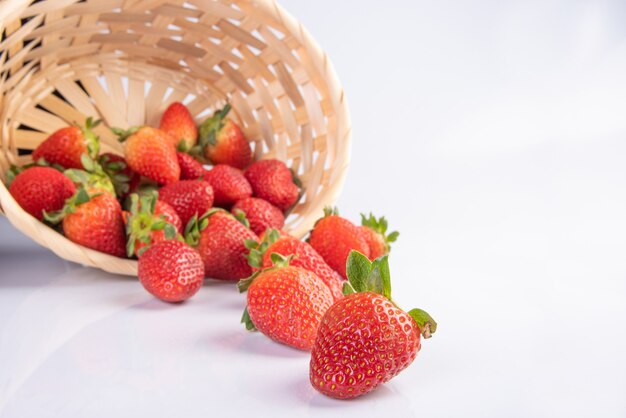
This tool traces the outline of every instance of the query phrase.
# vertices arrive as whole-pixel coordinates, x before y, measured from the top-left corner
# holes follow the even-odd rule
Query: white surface
[[[626,25],[626,5],[620,1],[403,1],[282,1],[287,9],[301,19],[332,57],[350,99],[354,128],[353,163],[339,207],[352,218],[365,209],[386,215],[401,235],[390,259],[396,300],[404,307],[423,306],[439,320],[440,330],[424,347],[412,367],[374,394],[351,402],[332,401],[317,394],[308,384],[308,355],[269,342],[262,335],[246,333],[239,321],[244,299],[228,285],[210,282],[188,303],[176,307],[153,300],[137,282],[68,264],[35,247],[0,219],[0,417],[172,417],[234,416],[243,413],[276,417],[332,416],[457,417],[626,417],[626,214]]]

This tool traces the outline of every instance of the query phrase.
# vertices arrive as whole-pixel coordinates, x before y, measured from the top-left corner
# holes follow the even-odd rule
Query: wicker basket
[[[4,0],[0,5],[2,40],[0,44],[0,177],[3,181],[10,164],[23,164],[30,161],[30,152],[53,131],[91,116],[104,121],[96,130],[102,140],[102,151],[121,153],[122,149],[108,129],[112,126],[127,127],[144,124],[157,125],[161,112],[173,101],[184,101],[199,121],[229,101],[235,110],[231,113],[251,141],[256,158],[279,158],[297,172],[304,185],[304,195],[287,220],[286,229],[297,235],[303,235],[321,214],[324,206],[334,203],[342,187],[349,162],[351,127],[344,93],[329,60],[302,25],[272,0],[43,0]],[[26,213],[12,198],[5,186],[0,183],[0,206],[11,223],[24,233],[62,258],[115,273],[136,275],[136,262],[106,255],[75,244]]]

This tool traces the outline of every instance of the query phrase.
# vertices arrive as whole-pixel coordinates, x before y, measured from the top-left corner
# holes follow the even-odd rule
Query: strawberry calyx
[[[361,225],[365,227],[369,228],[381,236],[385,244],[385,247],[387,254],[390,250],[390,244],[396,241],[399,235],[399,231],[394,231],[387,234],[388,223],[385,217],[376,218],[371,212],[367,218],[364,214],[361,214]]]
[[[91,116],[86,119],[85,125],[83,126],[75,124],[81,131],[83,135],[85,143],[86,143],[89,157],[96,159],[99,154],[100,148],[100,142],[99,137],[92,130],[102,123],[101,119],[94,120]]]
[[[278,253],[272,253],[270,256],[272,262],[272,266],[267,268],[261,269],[255,272],[249,277],[238,281],[237,286],[240,293],[246,292],[254,280],[262,273],[280,268],[283,268],[289,266],[291,261],[296,256],[290,255],[286,257]]]
[[[117,195],[118,196],[124,196],[129,192],[130,186],[129,184],[131,179],[124,171],[127,167],[126,163],[122,161],[111,161],[108,155],[103,155],[99,158],[98,162],[104,172],[110,179]]]
[[[235,219],[242,223],[246,228],[250,229],[250,225],[249,221],[246,216],[245,212],[239,209],[236,209],[232,215],[236,218]]]
[[[52,212],[43,211],[44,220],[54,225],[59,224],[66,216],[75,212],[77,207],[102,194],[100,193],[90,194],[84,187],[80,186],[74,195],[66,200],[62,209]]]
[[[262,268],[263,258],[266,252],[270,245],[274,244],[280,237],[280,233],[275,229],[271,229],[265,233],[263,239],[259,242],[249,239],[244,241],[246,248],[250,251],[247,258],[249,266],[256,268]]]
[[[217,143],[217,136],[225,124],[224,120],[230,111],[231,110],[231,106],[228,102],[222,109],[215,112],[212,117],[209,118],[202,123],[199,128],[199,143],[202,150],[208,146],[215,146]]]
[[[352,250],[347,258],[346,270],[348,281],[344,282],[343,291],[344,296],[355,293],[370,292],[381,295],[390,301],[395,304],[391,297],[391,283],[388,259],[388,255],[383,256],[371,262],[366,256],[355,250]],[[427,312],[416,308],[407,312],[415,321],[419,328],[424,338],[430,338],[437,328],[437,323]]]
[[[131,127],[128,129],[124,129],[116,127],[111,127],[110,129],[117,137],[118,135],[118,141],[123,143],[124,142],[131,136],[141,129],[143,127],[141,126],[133,126],[135,127]]]
[[[137,242],[144,244],[138,252],[138,256],[148,249],[152,242],[152,232],[161,230],[164,231],[165,239],[168,240],[175,239],[178,234],[175,226],[167,221],[165,215],[156,215],[155,213],[158,196],[157,191],[140,196],[134,193],[130,195],[130,209],[126,217],[126,232],[128,239],[126,248],[128,257],[132,257],[136,250]]]
[[[219,208],[212,208],[200,216],[196,214],[190,219],[185,227],[183,235],[185,242],[192,247],[196,247],[199,243],[201,232],[208,227],[209,223],[209,218],[216,213],[220,212],[228,215],[234,218],[231,214],[223,209]]]
[[[209,218],[216,213],[221,213],[239,222],[247,228],[249,228],[249,223],[245,215],[246,214],[236,216],[221,208],[212,208],[199,217],[196,213],[189,221],[185,227],[184,234],[184,239],[187,244],[193,247],[197,246],[199,241],[201,232],[209,225]]]
[[[324,212],[324,216],[323,218],[331,216],[339,216],[339,211],[337,207],[326,206],[323,210]]]
[[[88,190],[105,190],[115,195],[115,188],[111,179],[99,163],[86,154],[81,154],[81,162],[85,170],[75,169],[66,169],[63,173],[75,183],[83,186]]]

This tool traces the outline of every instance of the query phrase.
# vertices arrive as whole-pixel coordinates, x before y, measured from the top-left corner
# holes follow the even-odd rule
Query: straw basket
[[[6,170],[13,164],[21,165],[30,161],[30,151],[55,130],[91,116],[105,122],[95,130],[102,140],[102,152],[123,152],[108,127],[127,127],[145,124],[157,125],[161,113],[173,101],[185,102],[199,122],[229,101],[234,109],[231,115],[240,125],[251,142],[256,159],[279,158],[296,171],[303,183],[304,195],[288,219],[286,229],[297,235],[303,235],[321,214],[323,207],[334,203],[342,187],[349,162],[351,126],[343,90],[327,57],[301,24],[272,0],[43,0],[3,0],[0,4],[1,41],[0,46],[0,178],[6,181]],[[132,275],[136,274],[136,262],[106,255],[75,244],[26,213],[12,198],[5,186],[0,183],[0,206],[12,224],[34,240],[65,259],[111,272]]]

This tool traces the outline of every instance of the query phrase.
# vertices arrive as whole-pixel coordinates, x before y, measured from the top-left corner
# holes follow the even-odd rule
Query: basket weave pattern
[[[326,56],[302,25],[272,0],[86,0],[46,0],[34,3],[22,0],[5,0],[0,5],[1,30],[0,55],[0,179],[6,181],[6,170],[13,164],[22,165],[31,161],[30,152],[51,133],[69,124],[83,122],[89,116],[104,120],[95,130],[102,140],[102,152],[122,153],[123,149],[108,128],[114,126],[124,128],[146,124],[157,126],[162,111],[173,101],[184,101],[199,123],[228,101],[235,111],[228,115],[238,122],[251,143],[256,158],[277,158],[286,162],[299,176],[304,186],[302,198],[289,217],[285,229],[298,236],[304,234],[321,214],[324,206],[334,203],[340,191],[348,168],[351,130],[346,100],[333,68]],[[136,274],[136,262],[117,258],[76,245],[23,211],[13,199],[4,185],[0,183],[0,206],[12,224],[36,241],[66,259],[119,274]]]

